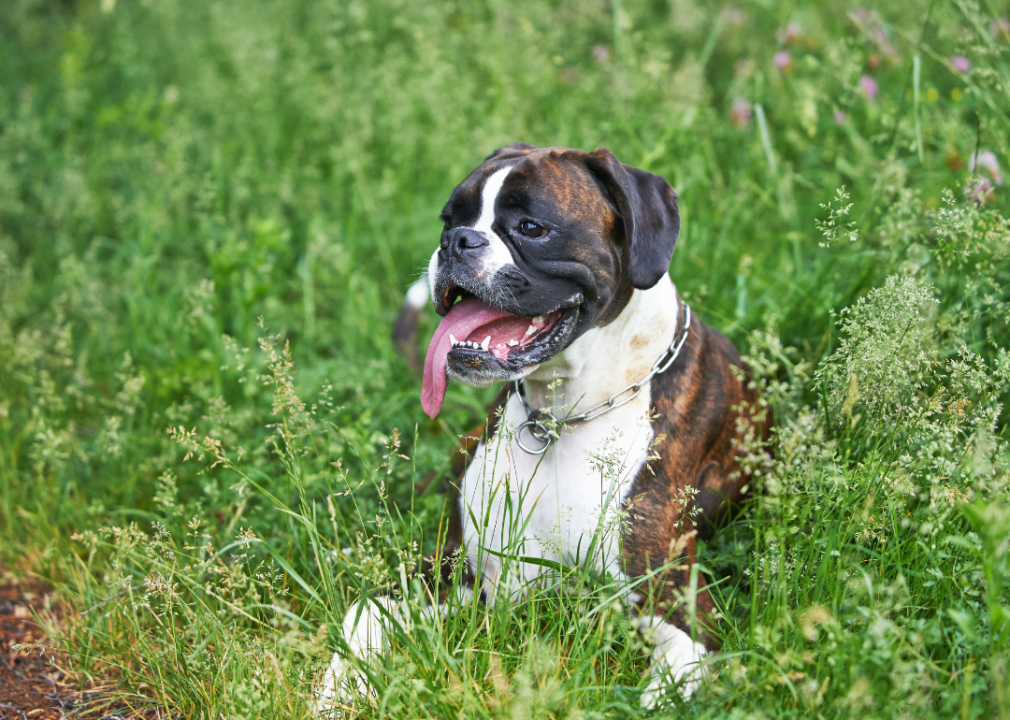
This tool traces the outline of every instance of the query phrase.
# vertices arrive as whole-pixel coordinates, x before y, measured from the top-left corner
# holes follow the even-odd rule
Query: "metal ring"
[[[546,426],[539,422],[534,420],[527,420],[519,425],[516,434],[516,442],[522,450],[530,454],[539,455],[545,453],[552,443],[553,437],[550,431]],[[529,447],[522,441],[521,434],[524,428],[528,428],[531,436],[539,442],[543,443],[542,447],[538,449],[534,449]]]

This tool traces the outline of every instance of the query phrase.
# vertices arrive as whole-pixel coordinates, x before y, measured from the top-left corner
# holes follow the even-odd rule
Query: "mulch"
[[[50,586],[38,580],[16,578],[0,566],[0,720],[57,720],[65,717],[74,704],[75,693],[68,684],[66,675],[58,666],[59,655],[47,645],[48,641],[42,629],[35,621],[36,615],[57,621],[61,614],[60,604],[56,602]],[[15,649],[16,645],[35,645],[30,649]]]

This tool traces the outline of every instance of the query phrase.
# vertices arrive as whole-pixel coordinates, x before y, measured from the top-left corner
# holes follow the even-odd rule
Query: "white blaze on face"
[[[438,305],[440,299],[435,296],[435,285],[438,274],[439,266],[439,250],[437,247],[430,259],[427,271],[427,280],[429,288],[429,293],[434,304]]]
[[[481,211],[476,223],[470,228],[483,234],[488,242],[488,248],[485,252],[482,267],[477,273],[481,279],[489,279],[500,269],[506,265],[515,263],[511,253],[500,237],[493,229],[495,217],[495,204],[504,182],[513,166],[508,166],[497,171],[487,178],[481,192]],[[427,273],[429,288],[434,303],[439,301],[435,297],[435,283],[439,268],[439,249],[435,249],[430,259]]]
[[[481,210],[479,218],[471,228],[482,233],[488,241],[489,245],[483,259],[483,266],[479,275],[491,277],[500,269],[506,265],[514,263],[511,253],[506,245],[493,229],[495,217],[495,203],[507,176],[513,167],[509,166],[497,171],[487,178],[481,194]]]

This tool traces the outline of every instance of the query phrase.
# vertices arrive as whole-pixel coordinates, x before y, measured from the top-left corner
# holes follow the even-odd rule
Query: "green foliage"
[[[381,588],[420,599],[408,577],[444,530],[446,513],[439,493],[460,435],[480,421],[492,391],[453,386],[437,422],[420,412],[417,381],[387,341],[404,290],[426,264],[439,230],[438,212],[452,187],[493,148],[515,141],[613,150],[624,162],[665,175],[679,191],[684,228],[670,273],[696,312],[747,352],[764,405],[777,419],[773,462],[750,444],[756,491],[750,506],[700,551],[720,608],[722,650],[701,693],[658,712],[687,717],[1010,717],[1006,393],[1010,370],[1010,222],[1002,168],[1010,159],[1010,32],[1005,4],[902,1],[882,9],[753,3],[722,7],[687,0],[511,3],[306,0],[162,0],[158,2],[11,0],[0,17],[0,558],[59,580],[65,596],[89,612],[65,630],[82,683],[111,677],[117,697],[186,717],[308,717],[311,684],[340,642],[339,622],[352,600]],[[620,607],[617,587],[578,568],[558,568],[515,603],[463,606],[451,618],[425,618],[422,601],[369,678],[378,695],[347,711],[373,717],[629,717],[638,715],[647,653]],[[423,319],[421,344],[435,325]]]

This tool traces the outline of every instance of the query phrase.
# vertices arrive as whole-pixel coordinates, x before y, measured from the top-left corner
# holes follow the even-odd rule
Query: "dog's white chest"
[[[510,590],[542,573],[542,566],[522,562],[502,579],[501,554],[541,558],[569,565],[590,561],[595,570],[620,574],[619,508],[640,468],[647,460],[653,435],[648,419],[650,403],[648,388],[634,400],[593,421],[562,430],[561,437],[541,456],[526,453],[515,441],[514,429],[528,417],[517,396],[510,397],[498,434],[487,443],[481,444],[464,477],[461,489],[463,536],[469,561],[479,576],[478,584],[490,590],[504,579]]]
[[[539,558],[571,565],[589,562],[595,570],[621,576],[619,510],[643,464],[648,462],[653,436],[649,415],[652,404],[649,383],[631,401],[587,422],[574,423],[561,429],[561,435],[541,457],[521,450],[514,437],[515,429],[528,418],[520,398],[512,394],[495,437],[481,444],[465,474],[460,493],[463,539],[469,561],[485,590],[493,590],[502,579],[502,555]],[[668,277],[647,291],[636,291],[621,317],[607,326],[589,329],[561,354],[538,368],[527,380],[538,387],[540,396],[530,400],[537,408],[556,401],[544,392],[554,378],[559,380],[557,404],[579,413],[644,378],[670,341],[676,329],[676,292]],[[541,573],[543,565],[522,562],[504,579],[510,592]]]

